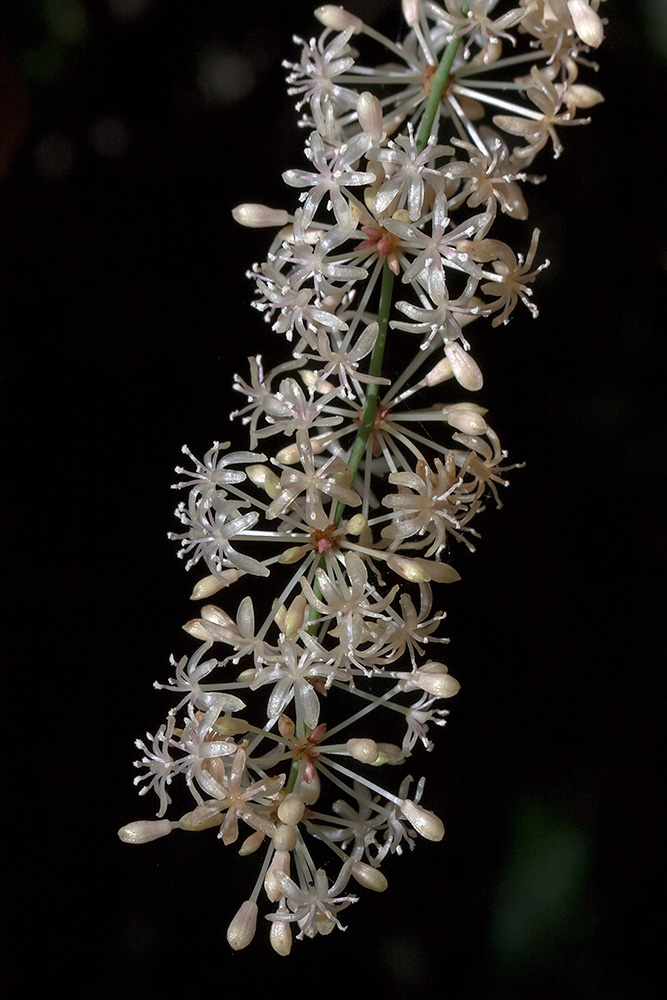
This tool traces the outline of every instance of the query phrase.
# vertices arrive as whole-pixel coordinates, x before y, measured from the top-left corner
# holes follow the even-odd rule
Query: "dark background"
[[[67,988],[93,998],[276,991],[396,998],[427,990],[458,1000],[651,1000],[658,995],[661,834],[659,830],[657,744],[663,686],[660,580],[664,554],[664,445],[660,355],[667,247],[664,194],[666,75],[658,5],[613,2],[596,85],[607,95],[588,128],[561,130],[566,154],[538,162],[549,181],[531,191],[531,223],[542,228],[541,254],[553,261],[536,286],[539,321],[518,310],[509,328],[474,330],[475,353],[487,377],[482,397],[511,457],[527,464],[513,475],[503,511],[484,514],[479,551],[455,554],[463,581],[440,596],[448,612],[448,662],[463,686],[433,755],[416,759],[414,773],[428,773],[426,803],[446,818],[447,840],[385,864],[390,890],[347,911],[348,932],[295,945],[289,961],[274,957],[262,935],[246,953],[229,952],[224,930],[255,877],[212,836],[178,837],[135,849],[117,842],[116,828],[151,809],[132,789],[134,738],[159,725],[168,704],[150,685],[168,675],[167,655],[192,648],[178,627],[191,613],[190,584],[164,535],[173,527],[170,485],[184,440],[200,455],[214,438],[242,441],[228,421],[231,376],[252,352],[279,362],[285,349],[249,307],[252,289],[243,272],[266,252],[266,233],[236,228],[229,211],[242,200],[291,205],[280,172],[301,163],[301,140],[279,61],[296,56],[290,36],[316,34],[318,26],[304,2],[232,4],[207,0],[15,0],[3,3],[4,39],[0,52],[0,318],[4,332],[5,550],[10,552],[4,675],[10,873],[21,888],[7,912],[9,927],[33,957],[19,960],[8,994]],[[377,0],[348,6],[396,36],[398,3]]]

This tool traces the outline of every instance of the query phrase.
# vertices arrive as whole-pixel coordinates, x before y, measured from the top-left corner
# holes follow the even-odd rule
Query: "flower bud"
[[[258,487],[263,489],[271,499],[275,499],[278,495],[280,491],[280,482],[279,478],[268,466],[262,465],[251,465],[246,468],[246,472],[252,483]]]
[[[330,5],[319,6],[314,12],[315,16],[324,26],[337,31],[343,31],[351,27],[354,29],[354,34],[362,33],[364,26],[363,21],[359,18],[345,10],[342,6]]]
[[[462,433],[476,435],[484,434],[489,427],[483,417],[483,413],[487,412],[484,408],[468,403],[459,403],[445,406],[442,411],[449,425]]]
[[[377,760],[379,755],[377,743],[374,740],[366,738],[354,738],[347,741],[346,748],[349,754],[358,761],[364,763],[373,763]]]
[[[298,561],[311,551],[309,546],[293,546],[283,551],[278,560],[280,564],[292,564]]]
[[[292,946],[292,933],[290,923],[286,920],[271,920],[270,941],[271,946],[276,953],[281,956],[286,956],[290,954]]]
[[[202,624],[201,619],[191,619],[182,626],[183,630],[193,637],[201,641],[210,641],[212,637],[203,624]]]
[[[294,738],[295,730],[295,723],[287,715],[283,714],[278,718],[278,729],[281,736],[284,740],[290,740]]]
[[[246,203],[236,206],[232,211],[233,218],[236,222],[248,228],[281,227],[285,226],[289,220],[288,213],[284,210],[270,208],[261,204]]]
[[[275,850],[264,879],[264,889],[268,899],[272,902],[276,902],[281,899],[283,894],[280,881],[280,873],[289,876],[290,866],[290,853],[286,851]]]
[[[318,772],[314,766],[307,767],[300,788],[300,793],[304,803],[308,806],[315,804],[318,800],[321,792],[321,784]]]
[[[181,817],[177,824],[180,829],[187,832],[198,832],[220,825],[222,821],[221,810],[213,806],[201,805]]]
[[[388,560],[387,566],[399,575],[410,582],[422,583],[434,580],[441,583],[450,583],[460,580],[460,576],[456,570],[448,564],[417,557],[409,558],[395,555]]]
[[[283,823],[290,826],[294,826],[300,822],[304,815],[305,807],[302,797],[298,794],[294,793],[287,794],[278,807],[277,811],[278,819]]]
[[[400,807],[403,815],[418,833],[426,839],[435,842],[442,840],[445,832],[444,825],[440,819],[433,813],[421,807],[412,801],[407,799],[402,802]]]
[[[384,892],[388,886],[387,878],[381,873],[379,869],[360,861],[356,861],[351,870],[352,875],[358,883],[370,890],[377,892]]]
[[[252,900],[246,900],[242,905],[232,920],[227,931],[227,941],[233,950],[237,951],[243,949],[249,945],[255,936],[258,912],[258,905]]]
[[[264,833],[260,831],[255,831],[246,838],[238,852],[240,856],[247,856],[259,849],[265,837]]]
[[[564,101],[568,107],[573,107],[579,109],[588,109],[600,103],[604,102],[604,97],[599,91],[592,87],[582,84],[571,84],[566,89],[564,93]]]
[[[291,603],[284,616],[281,630],[286,637],[291,638],[295,637],[303,626],[306,612],[308,605],[304,595],[298,595]]]
[[[243,734],[247,732],[249,725],[247,721],[242,719],[233,717],[229,715],[224,715],[215,722],[211,728],[219,735],[224,736],[234,736]]]
[[[351,535],[355,536],[360,536],[368,528],[368,522],[366,517],[362,514],[354,514],[348,521],[346,527],[346,532]]]
[[[595,48],[600,45],[604,37],[604,30],[602,19],[591,7],[587,0],[568,0],[568,7],[576,33],[584,44]]]
[[[440,698],[447,698],[452,697],[457,694],[460,689],[460,685],[458,681],[446,672],[447,668],[441,664],[437,665],[444,668],[443,672],[429,672],[425,669],[419,669],[413,672],[410,676],[411,683],[430,694]]]
[[[429,388],[453,377],[454,373],[450,361],[445,357],[438,362],[427,374],[423,380],[423,384]]]
[[[276,828],[273,840],[276,852],[289,852],[293,850],[296,845],[297,837],[295,826],[279,823]]]
[[[405,753],[401,748],[394,744],[386,743],[377,743],[378,755],[376,760],[372,762],[373,766],[381,766],[385,764],[392,765],[402,764],[405,759]]]
[[[405,20],[409,27],[412,28],[416,27],[419,23],[419,14],[420,0],[401,0],[402,12]]]
[[[461,386],[470,391],[477,391],[482,388],[483,378],[481,370],[470,354],[456,341],[445,343],[445,354],[450,363],[454,376]]]
[[[357,104],[357,115],[361,128],[372,141],[377,143],[381,142],[384,134],[383,127],[383,118],[382,107],[378,98],[374,95],[367,91],[360,94]]]
[[[298,463],[300,458],[298,447],[294,442],[278,451],[276,458],[278,462],[284,465],[292,465]]]
[[[146,843],[163,837],[169,834],[176,824],[166,819],[161,820],[135,821],[121,828],[118,832],[119,837],[124,843],[137,844]]]

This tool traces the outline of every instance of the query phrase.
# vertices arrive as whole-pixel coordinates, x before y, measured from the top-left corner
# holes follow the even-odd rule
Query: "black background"
[[[215,439],[242,441],[226,414],[239,403],[229,384],[250,353],[282,361],[284,348],[251,308],[246,268],[265,254],[266,234],[237,228],[229,211],[242,200],[292,206],[280,172],[302,163],[301,139],[279,61],[296,56],[290,36],[318,33],[308,4],[291,3],[17,0],[3,5],[5,43],[0,50],[0,312],[4,332],[5,550],[10,552],[4,671],[7,858],[18,893],[6,912],[10,929],[33,957],[19,959],[9,993],[66,988],[90,997],[238,994],[254,990],[399,998],[416,989],[462,1000],[651,999],[658,995],[659,916],[658,731],[663,686],[660,575],[664,554],[662,311],[667,250],[664,193],[666,74],[641,6],[615,3],[595,85],[607,95],[588,128],[562,130],[564,157],[538,161],[548,182],[530,191],[532,224],[542,228],[541,254],[553,261],[537,285],[538,321],[518,309],[508,328],[474,330],[474,350],[487,378],[482,397],[512,459],[527,462],[513,477],[502,512],[487,511],[477,554],[455,553],[463,581],[440,596],[448,612],[448,663],[463,686],[432,756],[421,755],[412,771],[428,774],[425,803],[446,818],[447,838],[385,864],[390,890],[346,911],[347,934],[297,943],[287,961],[272,954],[262,932],[248,952],[231,954],[224,940],[226,926],[255,879],[245,863],[211,837],[174,837],[139,849],[118,843],[116,828],[151,809],[132,789],[133,739],[160,724],[169,702],[150,686],[168,674],[167,655],[192,648],[179,626],[191,613],[190,584],[165,537],[172,524],[171,470],[185,440],[198,455]],[[348,4],[394,36],[401,30],[394,0]]]

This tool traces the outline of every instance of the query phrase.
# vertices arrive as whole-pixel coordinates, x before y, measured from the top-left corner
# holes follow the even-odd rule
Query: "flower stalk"
[[[523,191],[534,159],[562,153],[561,133],[603,97],[577,79],[604,30],[597,0],[543,4],[530,0],[403,1],[405,37],[397,43],[338,6],[324,5],[315,12],[324,29],[317,40],[303,41],[286,77],[306,134],[305,165],[284,172],[285,185],[298,191],[286,208],[247,204],[233,210],[237,223],[274,232],[266,256],[250,270],[256,308],[270,325],[284,353],[266,370],[259,354],[249,358],[249,374],[233,380],[244,402],[234,414],[246,439],[237,447],[217,440],[200,460],[184,447],[189,466],[177,467],[181,531],[172,533],[188,569],[202,572],[191,597],[201,605],[184,627],[195,648],[171,664],[171,677],[155,685],[175,701],[159,728],[138,742],[138,793],[157,795],[157,819],[132,821],[118,832],[125,843],[146,844],[173,833],[215,831],[224,848],[240,842],[239,863],[252,868],[252,892],[228,914],[227,941],[235,951],[248,947],[263,923],[275,953],[287,956],[296,941],[343,927],[338,914],[358,900],[346,890],[350,878],[373,892],[387,889],[383,864],[420,840],[438,842],[445,836],[442,820],[421,802],[426,782],[407,775],[444,725],[459,684],[442,658],[440,586],[461,580],[450,559],[454,547],[475,551],[478,516],[490,503],[498,507],[513,468],[479,396],[485,381],[472,352],[478,327],[504,327],[518,307],[537,317],[532,287],[548,261],[539,260],[539,230],[522,231],[529,210]],[[183,781],[194,803],[179,819],[167,819],[172,782]],[[393,382],[384,361],[390,334],[392,352],[407,359]],[[501,214],[518,230],[507,243],[495,231]]]

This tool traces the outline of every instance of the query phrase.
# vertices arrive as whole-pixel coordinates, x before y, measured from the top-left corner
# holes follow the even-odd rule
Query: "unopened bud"
[[[456,341],[445,343],[445,354],[450,363],[454,376],[461,386],[470,391],[477,391],[482,388],[483,378],[481,370],[470,354]]]
[[[278,560],[280,564],[285,564],[289,565],[299,561],[302,558],[311,551],[309,546],[294,546],[283,551]]]
[[[356,760],[363,763],[373,763],[377,760],[379,755],[377,743],[373,740],[368,738],[354,738],[347,741],[346,746],[347,752]]]
[[[274,846],[277,852],[288,852],[293,851],[297,840],[297,835],[295,827],[285,824],[279,823],[276,828],[276,831],[273,838]]]
[[[425,386],[431,387],[451,378],[454,376],[452,366],[446,357],[438,362],[427,374],[422,381]]]
[[[277,814],[280,821],[286,825],[293,826],[299,823],[303,817],[305,810],[305,806],[302,798],[299,794],[293,793],[287,794],[278,807]]]
[[[403,763],[405,759],[405,753],[401,748],[394,744],[386,743],[377,743],[378,755],[377,760],[373,761],[373,766],[381,766],[385,764],[390,765],[398,765]]]
[[[248,946],[255,936],[258,912],[258,905],[252,900],[246,900],[242,905],[232,920],[227,931],[227,941],[231,948],[236,951],[241,950]]]
[[[304,775],[304,779],[301,784],[300,789],[300,793],[304,803],[308,806],[315,804],[318,800],[321,792],[321,784],[319,774],[314,766],[307,766]]]
[[[409,27],[413,28],[419,24],[419,14],[420,0],[401,0],[402,12],[405,20]]]
[[[249,724],[246,720],[228,715],[224,715],[215,722],[211,728],[219,735],[229,737],[240,735],[248,732]]]
[[[266,835],[260,831],[255,831],[246,838],[238,852],[240,856],[247,856],[258,850],[262,843]]]
[[[568,7],[576,33],[584,44],[595,48],[600,45],[604,37],[604,28],[600,16],[591,7],[587,0],[568,0]]]
[[[358,860],[352,867],[351,874],[358,883],[371,890],[377,892],[383,892],[388,888],[388,883],[386,878],[379,869]]]
[[[383,118],[382,107],[378,98],[374,95],[366,91],[361,94],[357,103],[357,115],[361,128],[369,137],[373,141],[378,143],[381,142],[384,134],[383,127]]]
[[[233,218],[238,223],[249,228],[280,227],[285,226],[289,220],[288,214],[285,210],[273,209],[261,204],[244,203],[232,209]]]
[[[433,580],[442,583],[450,583],[460,580],[460,576],[456,570],[448,564],[417,557],[411,558],[399,556],[392,556],[388,561],[387,565],[395,572],[410,582],[424,583]]]
[[[270,938],[270,942],[272,949],[279,955],[285,957],[290,954],[292,946],[292,933],[290,923],[286,920],[275,920],[271,921]]]
[[[443,698],[447,698],[452,697],[457,694],[460,689],[460,685],[458,681],[446,672],[447,668],[442,664],[436,664],[440,667],[445,669],[440,672],[430,672],[425,669],[421,669],[414,671],[410,677],[410,681],[421,689],[436,697]],[[425,666],[431,666],[430,663]]]
[[[292,465],[298,463],[300,458],[299,450],[296,444],[292,443],[278,451],[276,458],[278,462],[284,465]]]
[[[488,426],[482,415],[487,411],[483,408],[471,403],[459,403],[444,406],[442,411],[449,425],[466,434],[480,435],[485,433]]]
[[[264,879],[264,889],[268,899],[272,902],[276,902],[282,897],[283,893],[280,880],[281,875],[289,876],[290,864],[290,856],[289,852],[276,850],[272,858]]]
[[[359,18],[345,10],[342,6],[330,5],[324,5],[317,8],[314,12],[315,16],[324,26],[337,31],[343,31],[351,27],[354,29],[354,34],[362,33],[364,26],[363,21]]]
[[[283,714],[278,718],[278,729],[280,734],[283,739],[288,741],[294,738],[295,730],[295,723],[287,715]]]
[[[418,833],[427,840],[438,842],[444,837],[445,830],[444,825],[440,819],[433,813],[423,808],[412,801],[405,799],[401,804],[401,811],[403,815]]]
[[[271,499],[275,499],[278,495],[280,491],[279,478],[268,466],[262,465],[254,465],[246,467],[246,472],[252,483],[258,487],[263,489]]]
[[[212,596],[220,590],[239,580],[240,574],[237,569],[228,569],[222,571],[216,576],[208,576],[199,581],[195,586],[191,595],[191,600],[202,600]]]
[[[346,527],[346,532],[354,536],[359,536],[367,529],[368,525],[367,518],[362,514],[354,514],[348,521]]]
[[[135,821],[121,828],[118,832],[119,837],[124,843],[137,844],[146,843],[164,837],[170,833],[176,824],[166,819],[159,820]]]
[[[564,94],[564,100],[567,105],[580,109],[588,109],[600,103],[604,102],[604,97],[599,91],[592,87],[582,84],[572,84],[567,87]]]
[[[210,632],[208,632],[200,619],[191,619],[182,626],[183,630],[193,637],[201,641],[210,641],[212,637]]]

